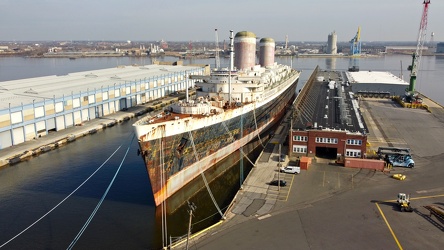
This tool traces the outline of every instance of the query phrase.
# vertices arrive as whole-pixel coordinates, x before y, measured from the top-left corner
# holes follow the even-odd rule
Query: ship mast
[[[189,79],[190,79],[188,74],[186,74],[185,79],[186,95],[186,103],[189,103],[189,86],[188,88],[189,83]]]
[[[229,82],[228,80],[229,86],[229,104],[231,107],[231,98],[232,100],[231,93],[232,89],[231,82],[231,72],[233,71],[234,59],[234,51],[233,30],[230,30],[230,45],[229,49],[230,57],[229,76]]]
[[[218,45],[219,43],[218,38],[217,27],[215,30],[216,41],[215,52],[215,65],[216,69],[219,69],[220,67],[219,49]]]

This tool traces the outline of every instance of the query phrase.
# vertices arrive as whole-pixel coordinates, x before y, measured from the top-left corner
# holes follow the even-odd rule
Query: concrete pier
[[[20,162],[28,160],[41,154],[65,145],[82,137],[96,133],[101,130],[114,126],[127,121],[134,117],[140,116],[150,111],[154,113],[161,111],[151,111],[153,107],[160,107],[163,102],[166,106],[173,101],[177,101],[179,97],[184,94],[179,94],[179,96],[172,97],[168,97],[161,99],[152,101],[145,104],[132,107],[124,111],[118,111],[104,117],[98,118],[83,122],[81,126],[75,126],[60,131],[49,133],[48,135],[37,138],[33,140],[29,141],[0,150],[0,168]]]

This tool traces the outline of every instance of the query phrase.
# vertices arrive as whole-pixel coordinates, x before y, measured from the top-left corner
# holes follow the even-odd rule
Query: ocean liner
[[[275,63],[274,58],[275,41],[269,37],[260,39],[259,65],[256,65],[256,37],[254,33],[247,31],[238,32],[234,38],[230,30],[230,68],[213,69],[208,76],[190,75],[189,79],[194,79],[197,88],[194,99],[190,99],[187,91],[187,99],[171,105],[161,112],[154,116],[147,116],[137,121],[134,125],[140,148],[141,154],[145,163],[153,192],[156,207],[166,200],[194,179],[199,177],[203,172],[215,166],[219,162],[254,139],[260,138],[261,134],[268,130],[283,116],[286,109],[296,97],[296,88],[300,73],[289,66]]]

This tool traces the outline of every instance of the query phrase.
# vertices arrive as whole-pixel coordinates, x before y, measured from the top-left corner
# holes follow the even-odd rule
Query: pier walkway
[[[59,131],[51,132],[47,135],[16,145],[6,148],[0,150],[0,168],[30,159],[41,154],[65,145],[70,142],[84,136],[93,134],[99,131],[123,122],[128,121],[133,118],[147,113],[150,108],[156,106],[154,103],[158,103],[160,101],[166,105],[177,100],[177,96],[173,97],[166,97],[162,99],[157,99],[144,104],[128,108],[127,110],[115,112],[106,116],[83,122],[81,126],[74,126]],[[154,115],[161,110],[153,110],[150,114]]]
[[[84,136],[96,133],[96,132],[129,120],[132,118],[140,116],[148,113],[153,116],[162,111],[162,107],[166,107],[173,102],[186,98],[185,92],[181,91],[178,94],[153,100],[146,103],[131,107],[125,110],[118,111],[103,117],[85,121],[79,126],[70,127],[62,130],[51,132],[47,135],[6,148],[0,149],[0,168],[20,162],[65,145],[70,142]],[[189,90],[189,96],[195,95],[195,90]]]
[[[146,108],[139,106],[137,107],[131,108],[126,111],[119,111],[113,114],[111,114],[105,117],[99,118],[84,122],[81,126],[75,126],[62,130],[56,132],[52,132],[45,136],[39,138],[6,148],[0,150],[0,167],[6,166],[27,160],[33,157],[62,146],[72,141],[84,136],[96,133],[98,131],[115,125],[121,122],[128,121]]]
[[[229,218],[234,216],[242,214],[246,216],[260,216],[268,214],[275,205],[277,200],[281,198],[280,191],[289,188],[269,185],[269,182],[273,180],[285,180],[285,174],[279,174],[279,164],[285,165],[288,164],[288,156],[284,162],[279,163],[280,155],[287,155],[288,147],[279,146],[283,144],[288,133],[289,129],[289,125],[288,118],[290,113],[289,112],[276,130],[276,132],[273,137],[268,143],[265,148],[257,159],[254,166],[244,182],[244,184],[238,194],[238,197],[232,205],[232,208],[226,216]]]

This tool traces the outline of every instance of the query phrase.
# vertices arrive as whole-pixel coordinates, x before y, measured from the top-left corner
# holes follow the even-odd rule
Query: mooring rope
[[[168,246],[168,237],[167,224],[166,201],[167,197],[166,196],[166,192],[163,192],[163,200],[161,204],[161,216],[162,236],[162,245],[165,249],[166,246]],[[164,159],[164,147],[163,140],[162,140],[165,136],[165,127],[162,131],[162,133],[163,133],[161,138],[159,138],[160,148],[159,157],[160,155],[160,165],[159,163],[161,182],[161,186],[164,187],[165,185],[166,180],[164,164],[165,164]]]
[[[115,174],[102,197],[96,207],[93,211],[88,219],[85,223],[84,225],[77,235],[71,243],[67,248],[68,250],[72,249],[77,242],[79,240],[83,233],[89,225],[95,215],[106,197],[118,174],[126,158],[132,143],[135,137],[135,135],[133,132],[133,136],[129,144],[125,154]]]
[[[227,132],[230,136],[234,143],[235,139],[234,138],[229,131],[229,130],[224,121],[222,121],[222,123]],[[245,153],[244,153],[242,148],[240,148],[240,151],[243,156],[254,166],[255,165],[248,157]]]
[[[91,178],[108,162],[121,147],[123,145],[120,145],[101,165],[84,181],[75,189],[67,196],[55,206],[42,216],[33,223],[16,235],[9,240],[2,244],[0,247],[1,248],[5,246],[13,240],[25,232],[44,218],[63,203],[79,189]]]
[[[256,131],[258,130],[257,122],[256,117],[255,111],[256,107],[256,102],[254,102],[253,112],[255,125]],[[262,147],[265,148],[264,144],[263,143],[261,138],[260,137],[260,133],[258,133],[257,136],[259,140]]]
[[[203,179],[208,192],[216,208],[223,219],[225,219],[225,217],[218,205],[212,193],[203,171],[201,171],[201,175]],[[191,131],[188,131],[189,135],[190,136],[193,149],[197,164],[199,162],[199,158],[197,152],[194,142],[194,140]],[[199,167],[200,169],[200,164]]]

